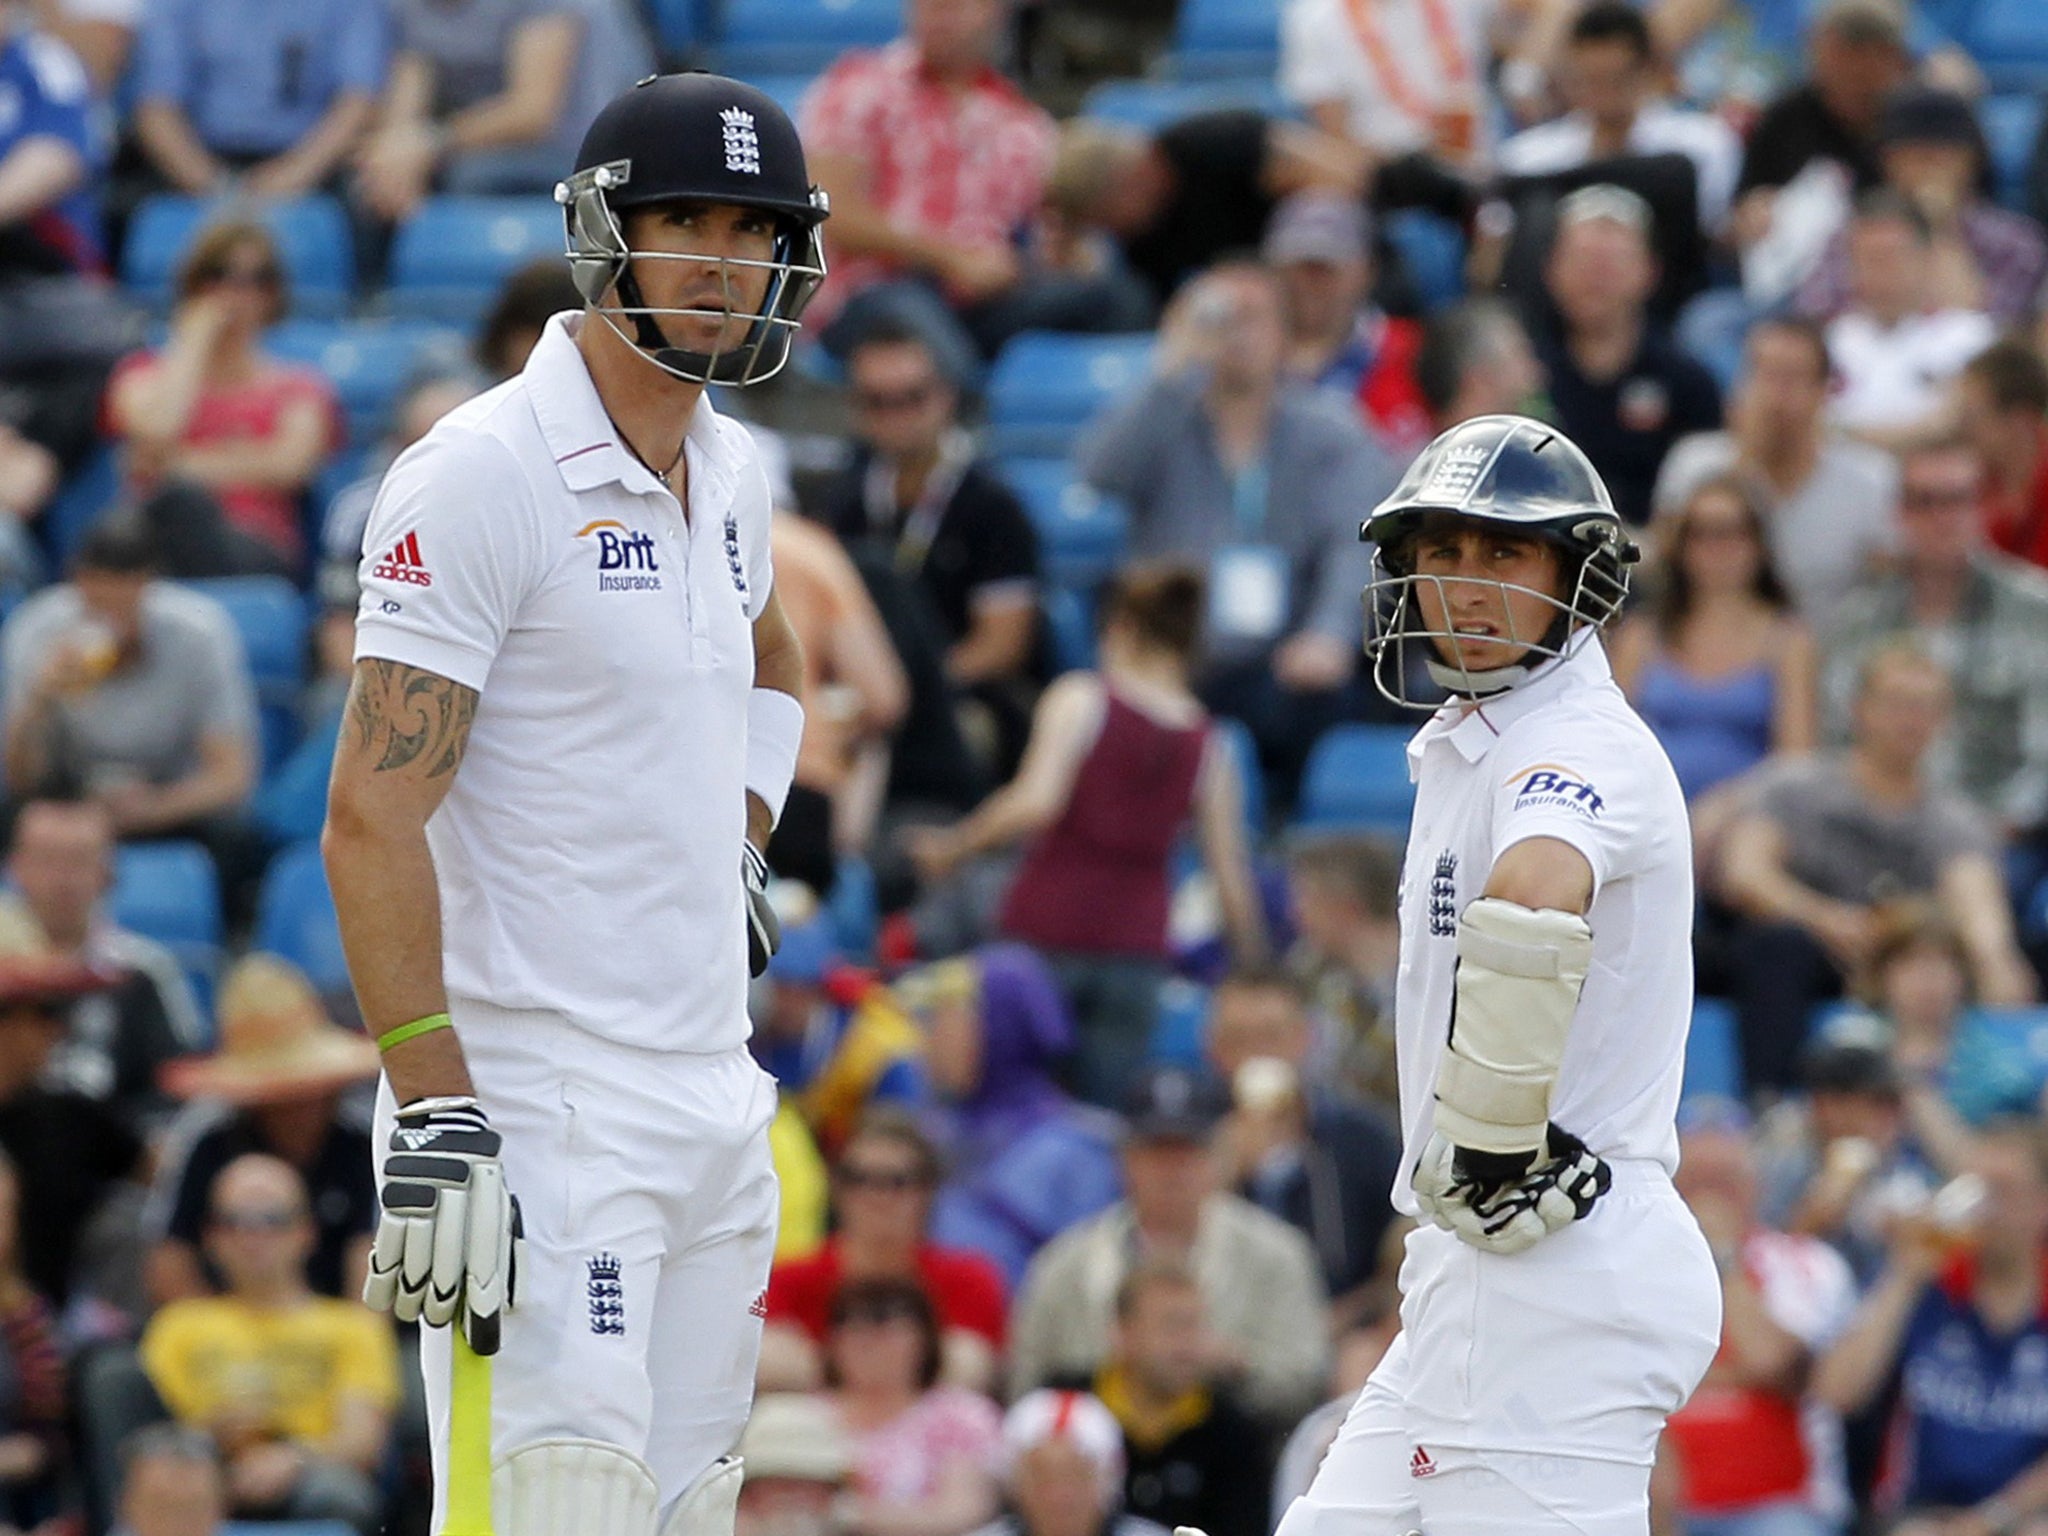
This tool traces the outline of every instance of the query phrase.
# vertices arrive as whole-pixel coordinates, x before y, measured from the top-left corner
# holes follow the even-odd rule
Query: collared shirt
[[[1679,782],[1656,738],[1623,698],[1599,640],[1581,630],[1563,659],[1543,665],[1530,679],[1471,710],[1447,703],[1409,744],[1410,772],[1418,791],[1399,895],[1401,947],[1395,1009],[1402,1120],[1408,1137],[1401,1168],[1413,1169],[1430,1135],[1436,1076],[1451,1020],[1459,914],[1484,891],[1495,862],[1508,847],[1532,837],[1558,838],[1582,854],[1591,868],[1595,892],[1586,917],[1593,934],[1593,960],[1568,1037],[1553,1097],[1552,1119],[1606,1159],[1654,1159],[1669,1173],[1677,1166],[1675,1115],[1692,1000],[1692,871],[1689,823]],[[1415,1201],[1404,1176],[1395,1180],[1395,1204],[1412,1215]]]
[[[382,486],[367,531],[355,654],[424,668],[481,693],[461,771],[426,830],[440,888],[446,985],[453,997],[556,1013],[595,1036],[643,1048],[712,1053],[743,1043],[748,1033],[741,863],[745,816],[744,764],[754,660],[751,627],[771,592],[770,493],[750,434],[700,398],[686,435],[689,514],[618,437],[575,346],[581,316],[554,316],[520,375],[458,408],[397,460]]]
[[[1436,149],[1438,123],[1429,114],[1464,114],[1470,122],[1469,164],[1477,170],[1490,162],[1494,144],[1495,101],[1480,71],[1489,57],[1494,0],[1367,0],[1383,41],[1384,63],[1376,62],[1350,13],[1351,0],[1288,0],[1281,13],[1280,86],[1290,100],[1307,109],[1330,102],[1342,106],[1349,137],[1388,158]],[[1449,39],[1438,35],[1438,28],[1448,22]]]
[[[355,0],[307,0],[289,5],[273,0],[150,0],[138,40],[136,70],[138,101],[167,103],[184,111],[201,143],[214,152],[235,155],[275,155],[305,137],[339,96],[374,97],[382,88],[389,43],[384,6]]]
[[[1202,403],[1200,379],[1176,377],[1156,381],[1092,425],[1077,458],[1084,477],[1100,491],[1123,499],[1131,507],[1131,553],[1140,558],[1186,558],[1205,565],[1232,544],[1247,542],[1278,549],[1286,557],[1289,590],[1282,635],[1306,628],[1355,645],[1363,623],[1359,596],[1370,577],[1371,550],[1357,541],[1358,524],[1398,479],[1398,467],[1366,430],[1351,404],[1304,385],[1285,385],[1274,403],[1266,455],[1267,477],[1260,527],[1246,529]]]
[[[867,167],[869,199],[889,223],[963,248],[984,249],[1013,243],[1037,214],[1052,164],[1057,132],[1052,118],[992,68],[957,92],[930,76],[914,43],[902,38],[881,49],[853,51],[840,59],[806,94],[799,115],[808,154],[853,156]],[[808,323],[821,326],[852,294],[900,271],[895,263],[873,256],[834,256],[830,274],[810,310]]]
[[[1926,647],[1948,670],[1956,692],[1948,726],[1924,764],[1930,784],[1966,797],[1986,816],[2015,828],[2048,825],[2048,577],[2038,570],[1987,552],[1978,555],[1956,621],[1933,629],[1915,619],[1910,586],[1902,576],[1867,582],[1844,598],[1820,636],[1820,682],[1825,734],[1838,745],[1847,743],[1857,675],[1871,651],[1906,636]]]
[[[1982,277],[1984,308],[2001,325],[2023,320],[2033,312],[2048,269],[2048,241],[2032,219],[1981,200],[1964,207],[1959,218],[1963,244]],[[1833,237],[1798,291],[1795,308],[1802,314],[1827,320],[1845,312],[1852,304],[1848,233],[1846,226]]]
[[[1716,232],[1726,218],[1740,168],[1741,143],[1728,124],[1711,114],[1655,103],[1639,110],[1627,137],[1626,152],[1633,155],[1682,154],[1693,161],[1696,170],[1699,223],[1704,232]],[[1591,119],[1575,112],[1516,134],[1502,145],[1497,160],[1502,173],[1512,176],[1544,175],[1571,169],[1593,159],[1594,128]]]

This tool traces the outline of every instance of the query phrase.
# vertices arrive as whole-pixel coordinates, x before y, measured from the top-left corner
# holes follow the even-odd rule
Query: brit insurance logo
[[[1557,764],[1541,763],[1525,768],[1510,776],[1506,783],[1516,787],[1515,810],[1534,808],[1558,808],[1572,810],[1590,819],[1597,818],[1604,807],[1604,800],[1592,784],[1571,769]]]
[[[757,176],[761,174],[760,148],[753,114],[739,107],[729,107],[721,113],[722,135],[726,169],[730,172]]]
[[[655,542],[649,534],[631,529],[618,519],[599,519],[588,524],[577,531],[576,538],[594,537],[599,551],[599,591],[638,591],[663,589],[663,579],[659,572]]]

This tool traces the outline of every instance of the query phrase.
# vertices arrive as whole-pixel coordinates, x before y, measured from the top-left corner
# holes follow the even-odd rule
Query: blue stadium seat
[[[1068,587],[1049,586],[1041,590],[1040,611],[1054,667],[1061,672],[1093,668],[1096,660],[1096,637],[1093,602],[1088,594]]]
[[[110,911],[119,925],[172,946],[218,946],[223,936],[219,884],[213,861],[204,844],[177,840],[124,844],[117,849]]]
[[[1210,999],[1208,990],[1196,982],[1175,976],[1160,984],[1159,1009],[1148,1050],[1148,1057],[1152,1062],[1200,1068],[1205,1064],[1203,1041]]]
[[[1183,79],[1272,78],[1277,69],[1279,49],[1279,0],[1182,0],[1177,14],[1170,59],[1172,71]]]
[[[356,1536],[354,1528],[346,1523],[337,1521],[285,1521],[231,1522],[221,1526],[221,1536]]]
[[[39,529],[56,574],[60,575],[84,536],[117,498],[121,484],[118,454],[110,445],[97,448],[80,468],[65,481],[43,514]]]
[[[413,376],[435,362],[458,368],[468,362],[463,333],[425,320],[296,320],[285,322],[268,332],[264,344],[279,357],[315,366],[330,379],[347,418],[350,442],[359,447],[374,443],[387,427],[399,394]]]
[[[1739,1100],[1744,1096],[1739,1032],[1733,1005],[1722,998],[1701,997],[1695,1000],[1682,1069],[1682,1099],[1712,1096]]]
[[[566,239],[562,212],[547,196],[536,194],[527,196],[479,197],[442,196],[429,199],[399,230],[392,250],[389,300],[394,313],[466,324],[483,315],[506,276],[538,257],[563,255]]]
[[[2048,84],[2048,9],[2038,0],[1977,0],[1966,13],[1958,40],[1983,70],[1994,91],[2037,92]]]
[[[1465,293],[1466,242],[1462,230],[1448,219],[1418,209],[1395,210],[1381,222],[1381,229],[1402,260],[1427,310],[1433,311],[1458,301]]]
[[[1027,458],[1004,461],[999,468],[1004,482],[1018,495],[1039,536],[1041,567],[1048,581],[1057,586],[1088,589],[1105,578],[1121,558],[1128,532],[1128,515],[1122,505],[1079,480],[1066,459]]]
[[[1030,331],[1018,335],[1003,347],[990,372],[986,391],[992,449],[1000,455],[1067,455],[1079,430],[1113,399],[1143,386],[1149,376],[1155,340],[1151,333],[1107,336]]]
[[[651,0],[649,12],[657,48],[665,61],[676,62],[689,57],[700,44],[708,40],[715,22],[714,7],[709,0]]]
[[[2045,102],[2038,93],[1996,95],[1980,103],[1979,116],[1986,138],[1999,202],[2010,209],[2026,211],[2026,180],[2042,123]]]
[[[802,98],[817,78],[817,74],[808,70],[783,73],[755,73],[744,76],[745,81],[759,89],[772,98],[793,120],[797,118]]]
[[[1081,116],[1153,131],[1194,114],[1225,109],[1253,109],[1275,118],[1293,115],[1292,106],[1269,77],[1248,79],[1171,81],[1140,79],[1119,79],[1102,82],[1089,91],[1081,104]]]
[[[865,860],[856,856],[845,856],[837,860],[831,892],[825,908],[840,951],[856,963],[865,963],[873,958],[880,925],[878,887],[873,869]]]
[[[305,597],[286,579],[274,576],[238,576],[190,580],[186,585],[215,599],[226,609],[244,643],[256,685],[264,772],[274,771],[288,756],[298,740],[300,726],[299,702],[307,668],[310,615]]]
[[[820,71],[850,47],[880,47],[898,36],[902,28],[901,0],[726,0],[723,33],[717,51],[720,70],[738,77]]]
[[[327,995],[347,992],[349,981],[334,904],[328,887],[317,841],[294,844],[276,855],[265,874],[260,895],[255,936],[256,947],[287,959],[304,971],[316,989]]]
[[[1319,738],[1310,752],[1302,780],[1296,824],[1308,826],[1347,826],[1405,836],[1412,812],[1415,790],[1408,777],[1406,748],[1413,731],[1404,725],[1343,724],[1330,729]]]
[[[290,280],[292,308],[298,314],[331,315],[346,311],[355,289],[354,246],[347,214],[336,198],[318,195],[285,202],[238,202],[161,194],[144,199],[130,222],[122,258],[123,286],[155,309],[168,309],[176,266],[194,237],[213,221],[256,217],[272,232]]]

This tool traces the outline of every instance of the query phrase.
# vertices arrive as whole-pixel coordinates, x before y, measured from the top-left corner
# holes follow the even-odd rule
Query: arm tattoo
[[[358,668],[348,708],[359,746],[375,755],[373,772],[393,771],[422,762],[427,779],[452,775],[460,765],[478,702],[477,691],[422,669],[382,659],[366,659]]]

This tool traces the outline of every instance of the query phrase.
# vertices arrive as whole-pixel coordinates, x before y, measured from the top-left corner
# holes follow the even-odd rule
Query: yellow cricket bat
[[[459,1321],[452,1325],[452,1368],[445,1518],[441,1536],[494,1536],[491,1511],[491,1360],[471,1349]]]

